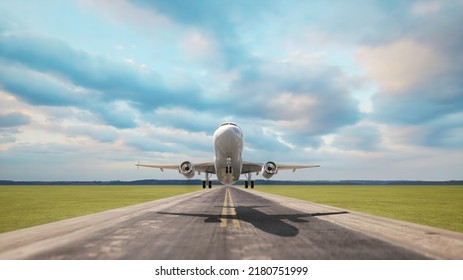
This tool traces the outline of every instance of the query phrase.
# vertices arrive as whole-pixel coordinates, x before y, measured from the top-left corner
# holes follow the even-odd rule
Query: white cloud
[[[128,1],[122,0],[103,0],[99,1],[79,0],[79,2],[82,6],[95,10],[113,20],[115,24],[121,24],[121,20],[149,29],[162,26],[167,28],[172,27],[171,21],[166,17],[150,9],[145,9],[131,5]]]
[[[412,6],[412,13],[416,15],[426,15],[434,13],[440,10],[441,6],[441,3],[437,1],[428,1],[424,2],[420,2],[416,3]]]
[[[10,93],[0,93],[0,113],[17,112],[30,117],[30,124],[0,129],[0,178],[27,179],[103,179],[184,178],[178,174],[144,169],[137,172],[133,165],[136,161],[178,163],[184,160],[200,161],[213,159],[212,132],[222,120],[234,120],[241,126],[246,138],[245,159],[252,161],[274,160],[280,162],[320,163],[322,168],[292,173],[280,173],[278,179],[452,179],[461,174],[462,131],[459,51],[453,51],[461,40],[458,31],[458,10],[445,2],[428,1],[402,5],[366,5],[307,3],[292,5],[272,3],[263,8],[258,4],[246,9],[237,4],[211,4],[203,2],[190,5],[196,13],[173,1],[160,3],[126,0],[80,1],[80,10],[72,4],[55,15],[46,5],[36,5],[29,16],[19,4],[9,11],[31,25],[23,28],[37,37],[16,34],[18,40],[2,40],[3,88]],[[59,23],[61,18],[79,25],[44,25],[36,21],[45,13]],[[8,22],[4,35],[13,30]],[[41,38],[40,34],[47,34],[51,38]]]
[[[356,55],[359,62],[363,64],[367,77],[375,81],[381,89],[390,92],[402,92],[444,71],[449,68],[449,63],[444,56],[431,48],[418,42],[406,39],[394,42],[390,44],[376,47],[366,47],[360,48]]]
[[[274,97],[269,98],[267,107],[281,118],[288,120],[297,119],[303,118],[303,116],[307,116],[318,103],[315,97],[309,94],[305,95],[299,94],[297,95],[290,92],[283,92]]]
[[[285,139],[284,135],[282,132],[276,131],[268,127],[263,127],[262,130],[263,134],[267,137],[275,138],[275,140],[289,148],[292,149],[296,148],[297,147]]]
[[[123,61],[126,63],[130,65],[134,65],[135,63],[135,61],[134,60],[130,58],[127,58]]]
[[[302,50],[295,50],[291,52],[279,62],[284,63],[288,63],[294,65],[310,65],[316,63],[321,63],[319,62],[325,55],[326,57],[326,51],[309,52]]]
[[[218,59],[219,53],[217,48],[217,44],[212,37],[208,36],[204,33],[199,30],[195,29],[189,32],[182,37],[180,42],[180,46],[184,53],[191,58],[196,60],[203,61],[212,61]]]

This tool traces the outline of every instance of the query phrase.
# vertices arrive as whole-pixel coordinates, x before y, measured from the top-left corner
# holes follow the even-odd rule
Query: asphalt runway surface
[[[183,195],[112,210],[6,233],[0,235],[0,259],[209,259],[396,259],[463,258],[462,251],[463,235],[431,228],[400,222],[395,223],[390,220],[334,208],[232,187],[217,187]],[[448,253],[447,246],[455,249],[454,255]],[[440,248],[433,249],[434,244]],[[383,230],[382,226],[391,230]]]

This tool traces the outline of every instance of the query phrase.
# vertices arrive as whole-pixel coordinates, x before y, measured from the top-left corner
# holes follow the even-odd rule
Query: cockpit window
[[[229,125],[236,126],[236,127],[238,126],[234,123],[230,122],[225,122],[220,125],[221,126]]]

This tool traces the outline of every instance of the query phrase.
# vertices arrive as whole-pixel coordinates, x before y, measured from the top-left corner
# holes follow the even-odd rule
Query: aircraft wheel
[[[206,182],[205,181],[201,182],[203,183],[202,186],[203,184],[203,189],[207,188],[206,187]]]
[[[251,187],[253,190],[254,186],[254,181],[251,181]]]
[[[245,187],[247,190],[248,186],[248,181],[245,181]]]
[[[209,187],[208,185],[209,189],[211,189],[212,185],[212,183],[213,182],[209,181]]]

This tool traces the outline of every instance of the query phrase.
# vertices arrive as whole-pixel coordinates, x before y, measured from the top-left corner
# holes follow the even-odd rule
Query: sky
[[[290,172],[281,171],[273,178],[287,180],[463,180],[463,5],[463,1],[293,1],[289,0],[183,1],[114,0],[38,1],[21,0],[0,2],[0,180],[125,180],[183,178],[178,172],[135,168],[134,163],[180,163],[185,160],[203,162],[213,160],[212,134],[223,121],[234,121],[242,128],[245,138],[244,161],[321,164],[320,168]]]

